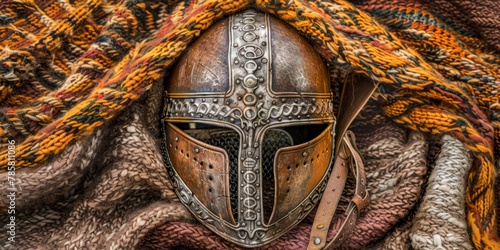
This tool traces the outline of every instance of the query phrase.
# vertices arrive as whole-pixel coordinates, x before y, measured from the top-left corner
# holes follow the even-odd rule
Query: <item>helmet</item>
[[[333,161],[334,128],[335,120],[333,115],[332,96],[327,68],[321,58],[306,40],[281,21],[254,10],[248,10],[221,21],[213,26],[194,42],[178,61],[167,80],[163,116],[163,152],[168,171],[179,199],[201,223],[225,239],[245,247],[256,247],[266,244],[285,233],[307,216],[320,199]]]

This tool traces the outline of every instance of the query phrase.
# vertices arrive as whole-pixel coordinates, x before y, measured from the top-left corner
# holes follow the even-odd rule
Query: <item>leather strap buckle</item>
[[[332,174],[328,182],[316,214],[311,231],[310,239],[308,249],[312,250],[321,249],[329,249],[330,247],[340,245],[347,235],[352,231],[361,212],[370,203],[370,197],[368,192],[365,187],[366,181],[363,161],[354,143],[354,135],[349,131],[343,138],[340,148],[341,152],[336,156]],[[350,169],[356,180],[356,190],[346,210],[346,218],[336,235],[330,242],[327,242],[327,236],[329,228],[342,193],[342,189],[345,184]]]

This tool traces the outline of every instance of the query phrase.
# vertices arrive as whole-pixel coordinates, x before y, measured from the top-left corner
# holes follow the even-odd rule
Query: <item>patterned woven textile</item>
[[[339,90],[343,84],[356,84],[355,77],[365,77],[379,84],[377,91],[352,126],[366,164],[368,187],[372,200],[353,232],[344,243],[345,249],[454,249],[458,248],[499,249],[497,204],[500,194],[495,188],[497,160],[500,155],[500,56],[500,5],[499,1],[417,0],[337,0],[198,0],[0,0],[0,185],[3,190],[0,200],[0,249],[238,249],[196,222],[175,196],[160,154],[160,114],[165,75],[189,44],[214,23],[228,15],[250,8],[269,13],[283,20],[311,42],[330,67],[332,84]],[[312,219],[311,215],[291,231],[262,249],[303,249],[307,246]],[[353,180],[349,180],[329,234],[332,238],[343,219],[342,215],[354,185]]]

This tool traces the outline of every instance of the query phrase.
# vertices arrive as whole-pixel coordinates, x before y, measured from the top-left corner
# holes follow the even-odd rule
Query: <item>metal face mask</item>
[[[284,23],[265,14],[249,10],[215,24],[199,38],[179,60],[169,77],[165,94],[163,151],[169,174],[179,198],[200,222],[225,239],[245,247],[256,247],[266,244],[285,233],[303,219],[320,200],[330,168],[333,163],[334,123],[330,85],[327,70],[322,60],[305,39]]]

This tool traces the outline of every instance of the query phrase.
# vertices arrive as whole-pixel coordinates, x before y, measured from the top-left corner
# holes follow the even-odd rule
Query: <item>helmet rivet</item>
[[[319,245],[321,243],[321,239],[319,238],[315,238],[314,240],[314,244],[317,245]]]
[[[194,150],[197,154],[199,151],[199,149],[197,148]]]
[[[233,44],[234,47],[238,47],[238,44],[236,43]]]
[[[249,146],[247,144],[243,144],[243,148],[247,148]]]
[[[248,150],[247,155],[251,156],[253,154],[251,153],[253,152],[249,151]]]
[[[324,225],[323,224],[319,224],[318,223],[317,228],[320,229],[324,228]]]
[[[258,147],[259,145],[259,143],[254,143],[254,147]]]
[[[303,155],[302,153],[303,157],[307,157],[308,156],[307,152],[303,152]]]
[[[179,139],[177,136],[175,139],[176,143]]]
[[[219,101],[217,99],[213,99],[213,102],[216,103]]]

